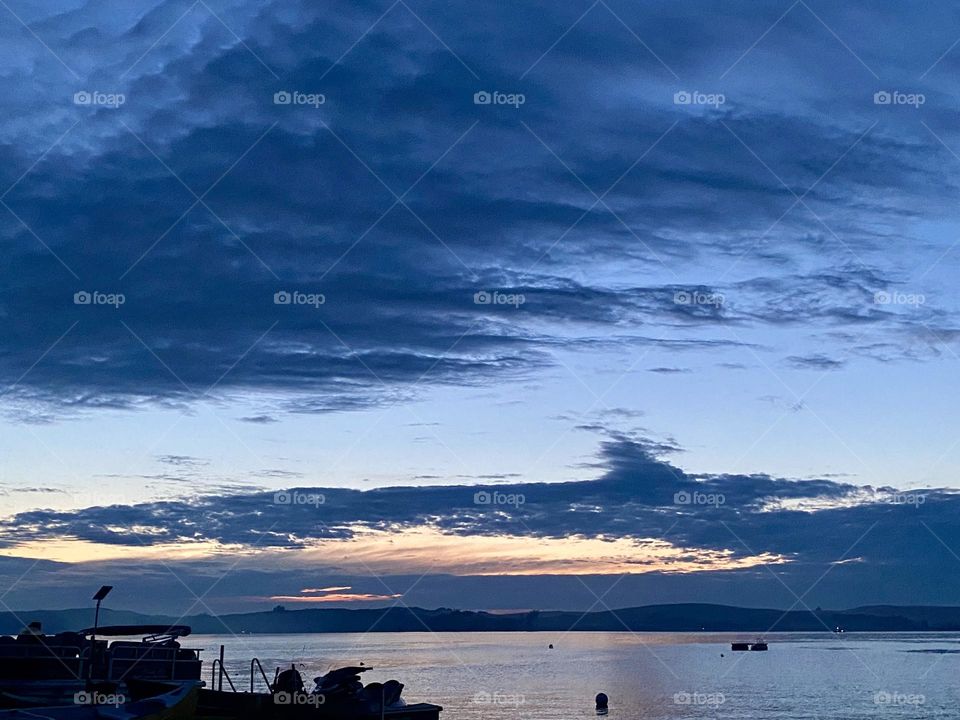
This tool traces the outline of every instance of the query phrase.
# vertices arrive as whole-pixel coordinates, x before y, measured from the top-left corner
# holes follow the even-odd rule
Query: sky
[[[237,0],[4,1],[0,21],[0,610],[83,606],[102,581],[114,584],[113,606],[174,614],[296,607],[420,607],[601,609],[662,602],[712,602],[783,607],[956,603],[960,549],[956,372],[959,359],[958,226],[960,11],[949,3],[687,2],[446,3],[421,0],[316,3]]]

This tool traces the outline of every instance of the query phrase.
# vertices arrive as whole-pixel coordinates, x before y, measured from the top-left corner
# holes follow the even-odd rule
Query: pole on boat
[[[221,644],[219,654],[219,673],[218,690],[222,692],[222,685],[224,669],[224,646],[225,645]]]
[[[113,588],[113,586],[103,585],[93,597],[96,602],[94,623],[90,643],[90,656],[88,660],[88,678],[92,678],[95,649],[95,639],[99,621],[99,614],[102,600],[106,597]]]

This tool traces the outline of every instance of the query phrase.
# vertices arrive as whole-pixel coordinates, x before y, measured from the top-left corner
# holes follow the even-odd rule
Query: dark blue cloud
[[[496,482],[497,492],[523,495],[526,501],[520,506],[487,507],[475,501],[478,485],[379,488],[365,491],[322,487],[292,487],[284,496],[323,497],[318,503],[285,502],[274,492],[237,492],[123,506],[92,507],[73,512],[38,510],[19,513],[2,524],[6,544],[67,536],[109,544],[132,545],[204,540],[270,547],[305,547],[318,538],[351,537],[361,527],[388,529],[429,526],[457,535],[524,535],[559,538],[573,536],[644,539],[664,537],[687,548],[730,549],[737,557],[767,552],[803,561],[827,562],[842,558],[844,538],[824,537],[825,528],[836,522],[866,530],[872,523],[918,519],[931,523],[942,522],[960,501],[954,493],[940,490],[912,491],[865,487],[832,479],[795,480],[759,475],[691,475],[663,457],[678,450],[675,445],[616,434],[603,441],[599,460],[586,467],[603,469],[599,479],[560,483],[515,482],[509,474],[472,478]],[[743,544],[728,529],[735,526],[743,536]],[[131,528],[152,528],[142,538]]]
[[[385,488],[367,491],[308,487],[290,488],[289,496],[324,497],[323,503],[278,502],[274,492],[245,492],[125,506],[93,507],[70,513],[41,510],[20,513],[2,523],[3,543],[12,550],[17,542],[71,538],[137,548],[161,543],[212,540],[266,549],[299,549],[320,540],[351,538],[363,527],[394,531],[427,526],[459,537],[508,535],[544,538],[587,537],[663,540],[686,550],[691,560],[704,550],[729,552],[732,559],[768,553],[788,561],[774,567],[700,573],[685,580],[660,572],[626,581],[638,594],[631,597],[625,588],[610,601],[621,605],[636,604],[638,596],[654,601],[657,589],[672,599],[687,600],[702,590],[742,604],[741,583],[749,581],[768,602],[793,604],[795,598],[780,583],[800,594],[826,573],[832,577],[814,595],[834,603],[916,599],[917,585],[931,580],[923,595],[929,601],[942,601],[934,577],[954,574],[951,548],[960,547],[960,533],[955,522],[960,496],[951,491],[862,487],[835,479],[796,480],[759,475],[694,475],[683,471],[664,457],[677,450],[675,444],[613,434],[603,442],[595,467],[603,468],[599,479],[564,483],[517,483],[508,476],[485,479],[496,484]],[[247,587],[289,589],[318,573],[339,577],[344,571],[335,566],[300,571],[251,557],[221,591],[225,602],[244,605]],[[444,580],[452,605],[469,605],[470,586],[499,584],[516,601],[538,588],[569,587],[570,579],[545,577],[538,580]],[[217,558],[202,561],[176,560],[173,571],[199,588],[217,578]],[[518,506],[476,504],[475,494],[485,488],[506,494],[522,494],[526,501]],[[56,565],[62,582],[67,575],[79,583],[98,567],[94,562],[74,566]],[[402,588],[416,578],[389,577],[365,579]],[[95,571],[125,575],[127,564],[116,560]],[[43,587],[46,570],[42,568],[32,581]],[[158,578],[172,569],[151,565]],[[244,598],[227,600],[233,587]],[[593,578],[590,587],[599,587],[603,579]]]
[[[935,59],[914,48],[891,58],[860,41],[844,49],[810,11],[816,10],[840,37],[861,38],[861,26],[884,29],[907,20],[950,47],[935,10],[903,16],[877,4],[856,17],[841,9],[798,4],[754,51],[733,64],[783,11],[772,1],[740,13],[704,6],[598,4],[570,34],[564,33],[587,7],[544,5],[473,9],[470,24],[456,7],[425,1],[390,5],[226,2],[194,5],[173,0],[121,11],[95,0],[46,11],[13,4],[50,49],[11,21],[2,33],[22,55],[1,82],[10,113],[0,125],[0,186],[8,188],[0,229],[6,261],[0,280],[0,321],[6,341],[0,377],[37,417],[72,409],[188,402],[215,386],[218,397],[253,392],[283,396],[286,410],[321,413],[410,398],[418,383],[478,384],[538,371],[556,344],[643,343],[693,351],[731,342],[723,327],[856,328],[856,336],[833,335],[837,354],[900,359],[909,355],[921,323],[952,337],[954,309],[929,306],[915,314],[875,303],[873,294],[904,285],[884,254],[923,207],[948,212],[955,191],[938,170],[949,152],[909,114],[871,103],[881,80],[897,85],[907,65],[921,72]],[[920,112],[933,132],[953,135],[942,103],[950,97],[950,54],[915,87],[930,97]],[[714,109],[674,105],[673,94],[685,90],[724,93],[727,102]],[[527,96],[521,108],[473,105],[474,92],[494,89]],[[117,109],[71,103],[75,91],[123,92],[127,101]],[[124,294],[122,307],[73,305],[78,291]],[[324,94],[319,107],[273,104],[280,90]],[[274,305],[275,292],[323,294],[323,305]],[[525,297],[523,305],[476,305],[480,290]],[[723,303],[677,303],[681,292],[723,297]],[[734,263],[747,266],[752,280],[725,272]]]

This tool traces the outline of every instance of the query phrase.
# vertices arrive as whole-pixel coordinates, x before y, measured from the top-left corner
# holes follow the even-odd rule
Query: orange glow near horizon
[[[359,531],[355,538],[323,543],[302,552],[304,556],[319,563],[384,575],[432,572],[459,575],[563,575],[640,574],[652,572],[685,573],[739,569],[769,564],[782,564],[790,561],[785,556],[766,553],[745,557],[735,557],[732,550],[713,550],[679,547],[660,539],[633,540],[573,536],[565,538],[537,538],[509,535],[467,537],[445,534],[433,528],[419,528],[399,531]]]
[[[301,567],[308,562],[346,573],[386,575],[440,573],[464,576],[509,575],[580,575],[708,572],[739,569],[790,562],[786,556],[768,553],[736,558],[733,551],[680,547],[661,539],[592,538],[577,536],[562,538],[538,538],[516,535],[462,536],[443,533],[435,528],[423,527],[390,531],[355,528],[354,538],[314,541],[309,547],[293,549],[266,548],[258,549],[209,541],[158,545],[108,545],[73,539],[28,542],[0,550],[0,555],[76,563],[110,560],[162,560],[231,559],[241,554],[269,560],[274,567]],[[302,589],[295,602],[333,602],[333,594],[351,595],[349,585]]]
[[[364,593],[331,593],[331,594],[319,596],[292,596],[278,595],[269,597],[270,600],[283,602],[320,603],[345,602],[362,602],[381,601],[395,599],[402,597],[400,593],[383,595]]]

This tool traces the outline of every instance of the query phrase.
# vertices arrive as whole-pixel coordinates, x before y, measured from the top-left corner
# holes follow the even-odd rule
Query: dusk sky
[[[110,606],[174,614],[302,607],[612,608],[666,602],[837,608],[873,603],[956,604],[960,586],[960,406],[957,402],[960,324],[956,279],[960,256],[959,9],[951,3],[683,2],[448,3],[431,1],[73,0],[0,0],[0,499],[0,610],[84,606],[101,582],[116,585]]]

